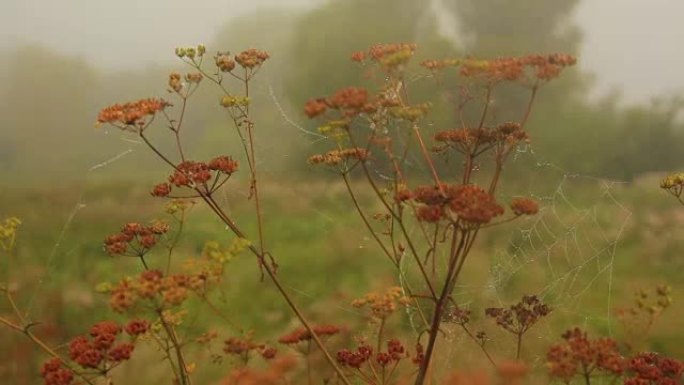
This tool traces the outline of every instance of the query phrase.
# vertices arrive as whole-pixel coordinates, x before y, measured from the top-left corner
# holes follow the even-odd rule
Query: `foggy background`
[[[541,215],[482,236],[462,290],[466,297],[494,299],[538,292],[543,285],[559,292],[553,325],[535,329],[536,363],[543,363],[543,350],[571,325],[591,325],[604,334],[615,306],[629,304],[636,289],[671,283],[677,300],[683,297],[684,216],[674,200],[658,187],[662,174],[684,169],[682,146],[684,142],[684,0],[195,0],[0,0],[0,222],[11,215],[21,219],[15,258],[0,257],[0,275],[17,277],[19,307],[36,298],[33,316],[55,347],[111,314],[106,299],[92,290],[103,281],[116,281],[138,268],[134,261],[109,258],[102,250],[102,239],[125,223],[163,217],[165,200],[149,196],[152,186],[166,179],[170,171],[136,137],[113,128],[94,126],[98,111],[107,105],[150,97],[174,98],[166,92],[168,73],[192,71],[173,54],[176,47],[207,45],[206,70],[212,71],[214,52],[260,48],[272,54],[250,85],[250,104],[256,126],[254,133],[268,244],[283,265],[279,272],[308,312],[326,319],[364,291],[395,280],[395,276],[384,278],[388,268],[349,202],[344,186],[330,174],[305,162],[310,155],[327,151],[334,145],[304,132],[318,127],[302,113],[306,99],[328,95],[341,87],[369,83],[350,55],[375,43],[416,42],[418,47],[410,72],[418,74],[409,85],[412,102],[434,104],[421,129],[432,146],[434,132],[454,128],[453,106],[418,63],[426,59],[503,56],[561,52],[578,55],[578,64],[541,89],[526,127],[532,142],[511,155],[502,182],[501,203],[519,195],[534,197],[543,205]],[[212,84],[205,81],[190,100],[183,128],[184,153],[194,161],[226,154],[235,155],[243,167],[221,191],[221,203],[247,226],[248,238],[257,239],[242,149]],[[226,292],[225,311],[269,339],[292,325],[290,312],[259,279],[258,267],[251,258],[235,258]],[[0,328],[0,382],[21,385],[42,383],[38,375],[43,356],[22,334]],[[198,256],[207,240],[226,238],[209,210],[196,209],[184,233],[179,258]],[[680,324],[684,311],[680,305],[664,316],[645,349],[684,357],[684,336]],[[520,119],[530,92],[516,85],[495,90],[492,124]],[[158,383],[148,358],[121,369],[121,383]],[[159,148],[176,154],[159,119],[146,131]],[[420,179],[428,174],[423,162],[408,160],[406,168]],[[459,158],[436,164],[448,176]],[[211,366],[208,376],[225,374],[225,367]],[[376,200],[369,195],[359,195],[370,209]],[[464,358],[458,349],[453,349],[453,363]],[[269,314],[251,311],[265,303]],[[0,303],[0,314],[9,311],[6,301]],[[382,165],[373,162],[374,171],[382,175]],[[488,172],[485,160],[477,176]],[[338,313],[355,318],[356,310]]]
[[[579,56],[579,65],[566,77],[543,92],[546,101],[537,106],[530,128],[539,157],[569,170],[628,181],[646,172],[670,170],[682,165],[675,153],[684,135],[679,114],[684,86],[683,24],[678,20],[684,12],[684,2],[677,0],[494,0],[374,1],[312,0],[196,1],[162,0],[105,2],[85,0],[54,1],[4,0],[0,6],[0,116],[0,169],[7,176],[2,183],[37,183],[29,177],[32,170],[45,169],[42,179],[83,177],[85,170],[125,152],[125,156],[106,177],[140,177],[127,171],[146,157],[117,132],[92,129],[97,110],[114,102],[150,96],[165,96],[165,78],[169,71],[185,69],[173,53],[174,47],[206,44],[210,52],[256,47],[268,50],[272,56],[258,82],[263,132],[280,134],[278,143],[262,142],[263,158],[273,172],[283,168],[299,168],[306,157],[316,148],[286,120],[309,127],[300,109],[306,99],[358,81],[358,75],[348,61],[349,53],[377,42],[414,41],[421,45],[422,58],[472,55],[486,57],[535,53],[568,52]],[[191,124],[197,128],[189,139],[198,154],[214,154],[225,137],[211,133],[222,117],[215,107],[215,95],[209,91],[197,97]],[[514,99],[501,110],[516,110]],[[434,122],[443,121],[437,113]]]
[[[232,20],[246,14],[275,8],[292,11],[303,12],[324,4],[325,0],[200,0],[191,2],[183,0],[121,0],[114,2],[79,0],[47,1],[42,0],[3,0],[0,6],[0,47],[5,50],[25,44],[37,43],[66,54],[81,56],[97,66],[110,69],[138,68],[147,64],[172,64],[175,58],[169,54],[174,47],[212,41],[216,34],[216,30]],[[580,64],[586,71],[596,74],[596,94],[619,90],[627,102],[646,102],[655,96],[684,89],[684,76],[680,73],[684,65],[684,23],[680,22],[684,11],[684,2],[676,0],[582,0],[572,16],[583,33],[580,55]],[[244,38],[246,45],[250,39]]]

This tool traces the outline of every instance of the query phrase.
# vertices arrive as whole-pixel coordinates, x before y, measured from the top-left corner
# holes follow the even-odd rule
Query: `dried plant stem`
[[[3,317],[0,317],[0,322],[8,327],[21,333],[28,338],[45,352],[49,355],[60,360],[63,365],[86,383],[90,385],[95,385],[92,381],[84,375],[75,370],[73,366],[62,360],[60,355],[54,350],[48,346],[39,338],[30,331],[30,327],[34,324],[23,326],[10,321]]]
[[[325,347],[319,337],[313,330],[310,324],[306,319],[303,314],[295,304],[280,282],[272,266],[265,262],[265,255],[252,245],[248,245],[248,249],[259,259],[261,266],[265,271],[283,298],[307,331],[311,334],[312,338],[318,347],[323,353],[327,361],[333,368],[345,385],[351,385],[351,384],[330,353]],[[225,213],[215,201],[213,197],[202,194],[202,198],[215,213],[238,237],[245,238],[244,234],[230,218]]]
[[[398,270],[402,277],[407,283],[404,287],[409,297],[413,299],[416,308],[420,317],[423,321],[426,327],[430,325],[429,324],[417,300],[417,297],[414,296],[412,290],[408,284],[404,273],[400,267],[399,260],[396,255],[396,250],[394,256],[385,245],[374,230],[367,217],[361,208],[354,192],[351,186],[347,173],[343,173],[342,176],[344,182],[351,199],[358,213],[370,234],[378,244],[393,265]]]
[[[420,364],[419,370],[416,378],[415,385],[424,385],[434,350],[442,319],[445,308],[457,277],[457,274],[460,270],[460,263],[457,268],[457,262],[464,260],[467,254],[463,253],[466,242],[466,232],[461,232],[460,238],[458,232],[454,231],[452,238],[451,249],[449,261],[449,265],[441,293],[435,305],[432,321],[429,332],[428,344],[426,348],[424,358]]]
[[[173,326],[168,323],[164,318],[164,316],[161,310],[157,308],[157,313],[164,329],[171,342],[176,355],[176,359],[178,364],[179,374],[180,380],[182,385],[188,385],[192,384],[191,378],[188,372],[181,346],[178,340]]]
[[[496,368],[497,366],[495,362],[487,350],[484,346],[470,331],[464,323],[460,325],[464,331],[480,348],[485,355],[488,360],[492,365],[492,366]]]
[[[363,171],[366,178],[377,196],[388,211],[397,221],[409,247],[419,269],[431,294],[433,299],[436,300],[437,296],[436,292],[422,263],[421,262],[420,257],[403,222],[401,217],[397,213],[389,204],[384,197],[382,193],[373,179],[365,162],[360,162]],[[351,142],[354,147],[358,147],[357,146],[350,132],[349,137]]]

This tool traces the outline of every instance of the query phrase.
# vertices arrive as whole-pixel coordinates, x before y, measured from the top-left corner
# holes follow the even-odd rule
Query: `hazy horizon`
[[[38,0],[4,0],[1,15],[0,32],[3,36],[0,46],[4,51],[20,45],[41,44],[63,53],[85,58],[94,65],[106,69],[136,69],[152,64],[163,65],[171,64],[176,60],[170,53],[174,46],[191,45],[201,42],[210,43],[218,30],[233,18],[263,10],[280,9],[303,10],[325,3],[325,0],[253,0],[249,2],[233,0],[201,0],[192,3],[178,0],[149,0],[142,2],[123,0],[116,2],[94,2],[90,0],[70,0],[58,2],[49,2]],[[684,68],[684,50],[678,49],[684,38],[684,25],[677,20],[684,12],[684,2],[677,0],[582,0],[575,14],[575,20],[584,34],[579,56],[581,68],[596,75],[594,95],[603,95],[619,89],[627,103],[644,103],[654,97],[684,91],[684,76],[680,76],[680,68]],[[245,37],[245,44],[249,46],[249,38]]]

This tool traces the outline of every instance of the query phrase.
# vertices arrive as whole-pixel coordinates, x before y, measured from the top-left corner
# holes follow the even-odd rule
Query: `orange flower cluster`
[[[557,378],[568,383],[577,375],[589,376],[591,374],[599,374],[619,376],[623,373],[624,361],[618,350],[616,341],[609,338],[603,338],[592,340],[587,337],[587,333],[576,328],[566,332],[561,336],[566,340],[564,344],[553,345],[547,353],[548,366],[551,377]]]
[[[185,161],[178,164],[173,174],[168,178],[169,182],[178,187],[185,186],[189,187],[194,184],[204,184],[211,179],[212,175],[207,164],[203,162]]]
[[[235,60],[238,64],[244,68],[248,69],[252,69],[257,67],[261,65],[270,57],[268,53],[264,51],[251,48],[240,53],[235,56]]]
[[[160,222],[155,222],[148,226],[143,225],[135,222],[124,224],[120,232],[109,236],[105,238],[104,245],[105,251],[111,256],[121,255],[122,256],[135,256],[140,257],[146,254],[150,249],[156,245],[159,240],[160,236],[168,232],[169,227],[166,223]]]
[[[127,278],[122,280],[110,290],[110,307],[117,312],[123,312],[133,307],[141,301],[147,301],[156,307],[167,308],[180,305],[188,296],[190,292],[203,293],[211,282],[217,281],[222,273],[222,269],[217,267],[209,268],[198,273],[186,274],[178,274],[166,276],[159,270],[148,270],[142,273],[136,278]]]
[[[283,344],[290,345],[294,345],[303,342],[308,342],[312,340],[312,335],[309,331],[302,327],[295,330],[285,335],[281,336],[278,340],[278,342]],[[333,325],[315,325],[311,327],[315,334],[320,337],[327,336],[331,336],[339,333],[341,329],[337,326]]]
[[[234,69],[236,65],[235,61],[231,58],[230,53],[226,52],[219,52],[215,57],[215,64],[221,72],[230,72]]]
[[[353,117],[363,113],[372,113],[378,109],[378,103],[370,102],[367,89],[356,87],[347,87],[336,91],[330,98],[317,98],[308,100],[305,105],[304,110],[305,114],[310,118],[314,118],[325,113],[329,109],[336,110],[346,117]]]
[[[416,49],[416,44],[402,43],[395,43],[393,44],[377,44],[370,47],[366,52],[362,51],[356,52],[352,54],[351,59],[356,62],[364,62],[367,58],[388,70],[392,70],[408,62],[413,55]]]
[[[317,154],[309,157],[308,162],[313,165],[322,164],[329,166],[335,166],[344,163],[349,160],[364,161],[368,160],[370,156],[370,152],[363,148],[346,148],[348,149],[334,150],[330,151],[324,154]]]
[[[446,146],[462,153],[475,155],[480,153],[495,146],[513,146],[523,142],[529,142],[528,134],[523,130],[519,124],[511,122],[507,122],[500,125],[495,128],[462,128],[443,131],[437,133],[434,138],[437,142],[441,142]]]
[[[62,366],[62,361],[58,358],[52,358],[44,363],[41,368],[41,376],[44,380],[45,385],[68,385],[72,383],[74,375],[72,371]]]
[[[92,326],[90,332],[90,338],[83,336],[76,337],[69,344],[69,355],[71,359],[83,368],[101,368],[105,370],[108,364],[124,361],[130,359],[134,346],[132,343],[123,342],[116,344],[116,339],[122,330],[121,326],[112,321],[103,321]]]
[[[143,334],[147,332],[150,327],[150,323],[146,320],[140,319],[136,319],[130,321],[124,328],[125,332],[130,336],[135,337]]]
[[[145,118],[153,116],[158,112],[163,110],[171,104],[161,99],[147,98],[149,99],[142,99],[137,101],[123,104],[116,104],[105,108],[100,111],[97,118],[97,123],[108,123],[116,125],[124,125],[124,128],[134,125],[141,126],[145,124]]]
[[[458,185],[444,184],[440,187],[428,185],[419,186],[412,191],[402,190],[395,194],[395,200],[400,203],[411,199],[420,204],[417,211],[417,216],[419,220],[431,223],[435,223],[445,219],[452,219],[450,214],[453,214],[468,224],[485,224],[489,222],[495,217],[503,214],[504,210],[496,201],[493,196],[478,186],[470,184],[466,185]]]
[[[485,309],[485,315],[496,320],[497,325],[513,334],[520,335],[527,331],[540,319],[548,315],[551,310],[547,305],[542,303],[538,297],[533,295],[525,295],[520,302],[512,306],[508,309],[502,308],[489,308]]]
[[[408,357],[408,352],[400,341],[396,339],[392,339],[387,342],[387,350],[384,352],[380,351],[374,354],[373,348],[368,345],[364,344],[357,347],[356,351],[345,349],[338,351],[337,356],[337,361],[343,366],[356,369],[360,369],[370,358],[374,356],[375,361],[379,366],[383,368],[391,364],[396,364],[404,358]]]
[[[534,215],[538,213],[539,209],[539,205],[537,201],[527,198],[514,198],[511,203],[510,206],[512,210],[516,216],[527,215]]]
[[[228,156],[223,155],[212,159],[209,163],[192,161],[185,161],[178,164],[173,174],[168,177],[168,183],[162,183],[155,186],[150,194],[157,197],[167,197],[171,192],[174,184],[177,187],[193,187],[197,185],[206,185],[207,182],[213,179],[217,180],[222,176],[229,177],[238,170],[239,163]]]
[[[174,91],[175,92],[180,92],[183,87],[183,85],[181,79],[181,74],[176,72],[172,72],[169,76],[168,84],[170,89]]]
[[[385,319],[395,311],[398,305],[406,305],[410,302],[409,298],[404,295],[402,289],[399,287],[391,287],[383,293],[372,292],[367,294],[361,298],[357,299],[352,302],[352,306],[359,308],[364,307],[370,308],[372,317],[379,319]]]
[[[328,107],[327,101],[323,98],[318,98],[316,99],[311,99],[306,102],[304,109],[305,114],[310,118],[314,118],[325,113]]]
[[[627,362],[626,369],[630,376],[624,380],[624,385],[680,385],[684,379],[684,362],[673,358],[662,357],[654,353],[641,353]]]
[[[169,89],[177,93],[183,89],[184,85],[182,81],[181,73],[174,72],[169,75],[168,85]],[[198,84],[202,81],[203,77],[202,73],[196,72],[198,73],[187,73],[185,76],[185,81],[188,83],[193,83]]]
[[[503,214],[504,210],[495,200],[493,196],[477,186],[473,185],[461,185],[446,190],[450,200],[449,209],[461,219],[468,223],[475,224],[484,224],[489,222],[495,217]]]
[[[559,76],[563,69],[576,63],[576,58],[571,55],[558,53],[549,55],[531,55],[520,57],[505,57],[486,60],[476,59],[449,59],[441,61],[433,60],[424,61],[421,65],[426,68],[433,71],[440,70],[446,67],[460,66],[460,74],[465,77],[482,79],[488,82],[511,81],[519,81],[526,80],[529,74],[538,80],[547,81]]]
[[[370,359],[373,355],[373,347],[364,344],[359,346],[356,351],[352,351],[345,349],[338,351],[337,356],[337,362],[343,366],[358,369]]]

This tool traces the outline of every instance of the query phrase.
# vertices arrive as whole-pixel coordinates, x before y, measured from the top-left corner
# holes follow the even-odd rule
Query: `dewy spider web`
[[[540,211],[536,216],[516,221],[497,231],[492,250],[488,250],[490,262],[488,278],[480,284],[458,285],[454,294],[458,301],[463,300],[466,307],[477,294],[485,293],[491,301],[484,306],[510,306],[524,294],[536,294],[553,307],[556,318],[560,317],[564,327],[595,325],[604,326],[611,333],[612,320],[615,262],[619,255],[620,241],[631,222],[632,212],[618,197],[625,182],[576,173],[545,161],[528,146],[517,150],[509,161],[509,167],[523,166],[525,174],[530,175],[526,184],[519,184],[512,188],[515,194],[498,196],[503,204],[518,195],[533,197],[540,202]],[[288,115],[281,105],[277,104],[285,125],[313,143],[321,140],[317,133],[309,132]],[[547,321],[536,329],[540,339],[547,341],[557,341],[563,330],[551,327]],[[449,348],[455,355],[461,342],[465,343],[463,333],[448,334],[455,344]],[[315,293],[308,293],[291,283],[290,288],[300,296],[315,297]],[[421,169],[420,159],[411,159],[408,167]],[[339,304],[344,311],[358,314],[357,310],[346,304]],[[543,362],[543,351],[538,351],[533,359],[537,362]],[[373,247],[372,239],[360,240],[364,246]],[[376,177],[383,178],[382,170],[375,168]],[[519,281],[526,282],[523,288],[514,285]],[[485,248],[480,241],[476,248]],[[275,96],[271,93],[272,100],[277,103]]]
[[[631,212],[618,198],[617,190],[624,183],[565,171],[556,165],[542,161],[530,148],[521,148],[510,160],[510,164],[522,163],[535,165],[524,171],[533,175],[524,192],[517,187],[515,193],[536,198],[541,204],[540,212],[532,218],[504,225],[505,229],[496,235],[487,279],[480,284],[458,285],[454,295],[467,306],[476,293],[487,293],[492,301],[485,306],[508,306],[516,301],[515,297],[524,294],[538,294],[554,308],[555,313],[585,322],[605,324],[609,329],[613,306],[613,270],[620,240],[630,222]],[[319,134],[306,129],[289,115],[270,86],[264,86],[263,92],[267,94],[283,120],[281,129],[283,135],[296,134],[311,144],[323,140]],[[259,173],[269,180],[282,182],[287,180],[286,171],[275,171],[269,164],[258,160]],[[536,279],[534,286],[524,287],[535,292],[523,292],[516,288],[514,294],[509,293],[512,283],[529,278],[529,274],[542,275],[543,280]],[[451,352],[447,357],[457,353],[461,344],[470,344],[461,333],[447,333],[453,343],[448,348]],[[257,153],[278,153],[279,145],[277,141],[256,142]],[[288,280],[287,285],[294,294],[303,297],[318,298],[317,294],[303,289],[296,281]],[[135,146],[90,169],[95,171],[128,155],[133,151],[141,151],[140,146]],[[539,329],[546,341],[556,340],[561,332],[544,323]],[[338,303],[337,309],[363,318],[362,313],[347,303]],[[375,247],[371,238],[360,238],[359,247]],[[421,169],[421,161],[411,158],[408,167]],[[332,223],[334,219],[322,210],[315,213],[322,216]],[[534,359],[543,361],[543,352],[538,352]],[[510,200],[510,196],[500,196],[502,203]],[[376,175],[382,179],[382,170],[375,168]],[[83,207],[83,197],[78,200],[77,207]],[[278,188],[296,189],[283,184]],[[301,162],[305,162],[306,154],[301,154]],[[585,306],[587,302],[593,302],[593,307]],[[72,215],[64,228],[74,219]],[[282,154],[287,157],[300,155]]]
[[[612,310],[613,268],[620,240],[630,222],[632,212],[617,199],[616,187],[625,183],[591,176],[570,173],[553,164],[538,161],[534,152],[530,148],[518,152],[533,161],[543,183],[531,183],[528,194],[541,202],[541,211],[527,223],[520,224],[506,248],[498,248],[492,264],[492,272],[489,285],[496,294],[512,279],[523,271],[527,265],[538,263],[548,278],[537,294],[549,302],[561,304],[566,312],[575,312],[585,318],[597,318],[606,322],[609,329]],[[602,303],[603,315],[596,314],[596,308],[586,312],[582,310],[586,299],[595,301],[597,297],[595,289],[605,286],[606,294]],[[553,191],[540,192],[535,185],[547,183],[554,179],[558,181]]]

